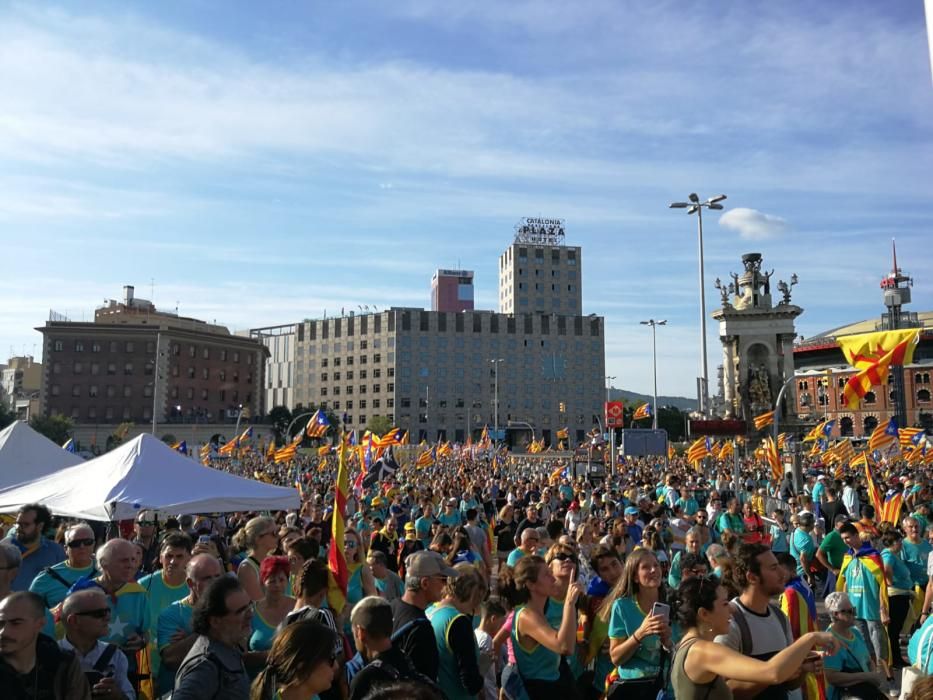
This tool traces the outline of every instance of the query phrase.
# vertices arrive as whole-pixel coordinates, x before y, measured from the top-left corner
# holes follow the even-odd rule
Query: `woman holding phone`
[[[576,552],[572,545],[559,543],[552,545],[545,556],[545,560],[557,582],[555,593],[550,596],[545,613],[547,621],[553,629],[559,630],[563,619],[563,609],[567,591],[571,584],[577,582],[579,562]],[[585,670],[576,653],[576,639],[573,651],[562,658],[560,669],[562,675],[568,675],[575,680],[579,678]],[[580,597],[577,602],[577,609],[581,609],[584,598]]]
[[[620,579],[600,608],[599,615],[609,621],[610,656],[615,669],[611,676],[615,677],[607,693],[608,699],[625,697],[628,700],[654,700],[662,687],[662,649],[672,649],[672,631],[669,621],[669,609],[661,599],[662,573],[661,565],[652,550],[638,549],[628,556]]]

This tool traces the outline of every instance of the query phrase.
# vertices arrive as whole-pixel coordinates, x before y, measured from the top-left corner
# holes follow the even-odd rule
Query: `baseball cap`
[[[639,512],[637,508],[631,506],[624,508],[624,515],[638,515]]]
[[[437,552],[430,550],[424,550],[410,554],[406,561],[406,575],[419,578],[437,576],[457,577],[459,574],[456,570],[447,565],[446,560]]]

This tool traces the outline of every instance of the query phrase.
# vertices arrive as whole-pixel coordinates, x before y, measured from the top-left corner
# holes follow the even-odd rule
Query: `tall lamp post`
[[[607,411],[603,411],[606,418],[606,429],[609,433],[610,447],[610,468],[609,472],[612,476],[615,472],[615,464],[616,460],[615,453],[615,444],[614,440],[615,428],[608,425],[608,418]],[[608,405],[610,398],[611,384],[613,380],[617,378],[616,376],[606,376],[606,402]]]
[[[650,319],[646,321],[640,321],[640,324],[650,326],[652,331],[653,368],[653,390],[652,423],[653,429],[657,430],[658,425],[657,384],[657,367],[656,344],[656,327],[667,325],[667,320],[660,320]]]
[[[725,194],[716,195],[701,203],[696,193],[692,193],[688,196],[689,202],[674,202],[670,204],[669,208],[687,209],[688,215],[696,213],[698,217],[699,282],[700,292],[701,348],[702,370],[702,386],[699,392],[700,411],[706,417],[709,413],[708,382],[708,368],[706,328],[705,286],[702,217],[702,209],[705,207],[711,210],[722,210],[723,206],[719,203],[727,198]]]
[[[495,436],[494,443],[497,447],[499,438],[498,431],[498,417],[499,413],[498,398],[498,377],[499,363],[504,362],[503,358],[490,359],[490,363],[494,365],[494,430]]]

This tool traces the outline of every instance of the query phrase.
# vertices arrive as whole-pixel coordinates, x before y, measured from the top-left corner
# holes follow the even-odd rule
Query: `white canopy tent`
[[[64,449],[33,429],[24,421],[16,421],[0,432],[0,489],[27,482],[55,473],[83,462],[82,458]]]
[[[240,477],[203,466],[181,454],[151,435],[143,434],[117,449],[97,458],[23,484],[0,490],[0,512],[16,511],[23,503],[40,502],[54,513],[66,516],[99,520],[119,520],[131,518],[141,509],[152,509],[178,514],[227,512],[249,510],[275,510],[297,508],[301,502],[295,489],[275,486]]]

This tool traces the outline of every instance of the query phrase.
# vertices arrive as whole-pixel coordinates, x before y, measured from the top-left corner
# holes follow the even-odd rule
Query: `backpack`
[[[749,625],[745,615],[745,612],[741,605],[734,601],[730,601],[729,604],[733,611],[732,620],[735,621],[740,633],[741,646],[740,650],[742,654],[750,656],[753,645],[752,637]],[[780,621],[788,645],[793,643],[793,637],[789,622],[786,616],[778,606],[769,602],[768,607],[773,615]]]

